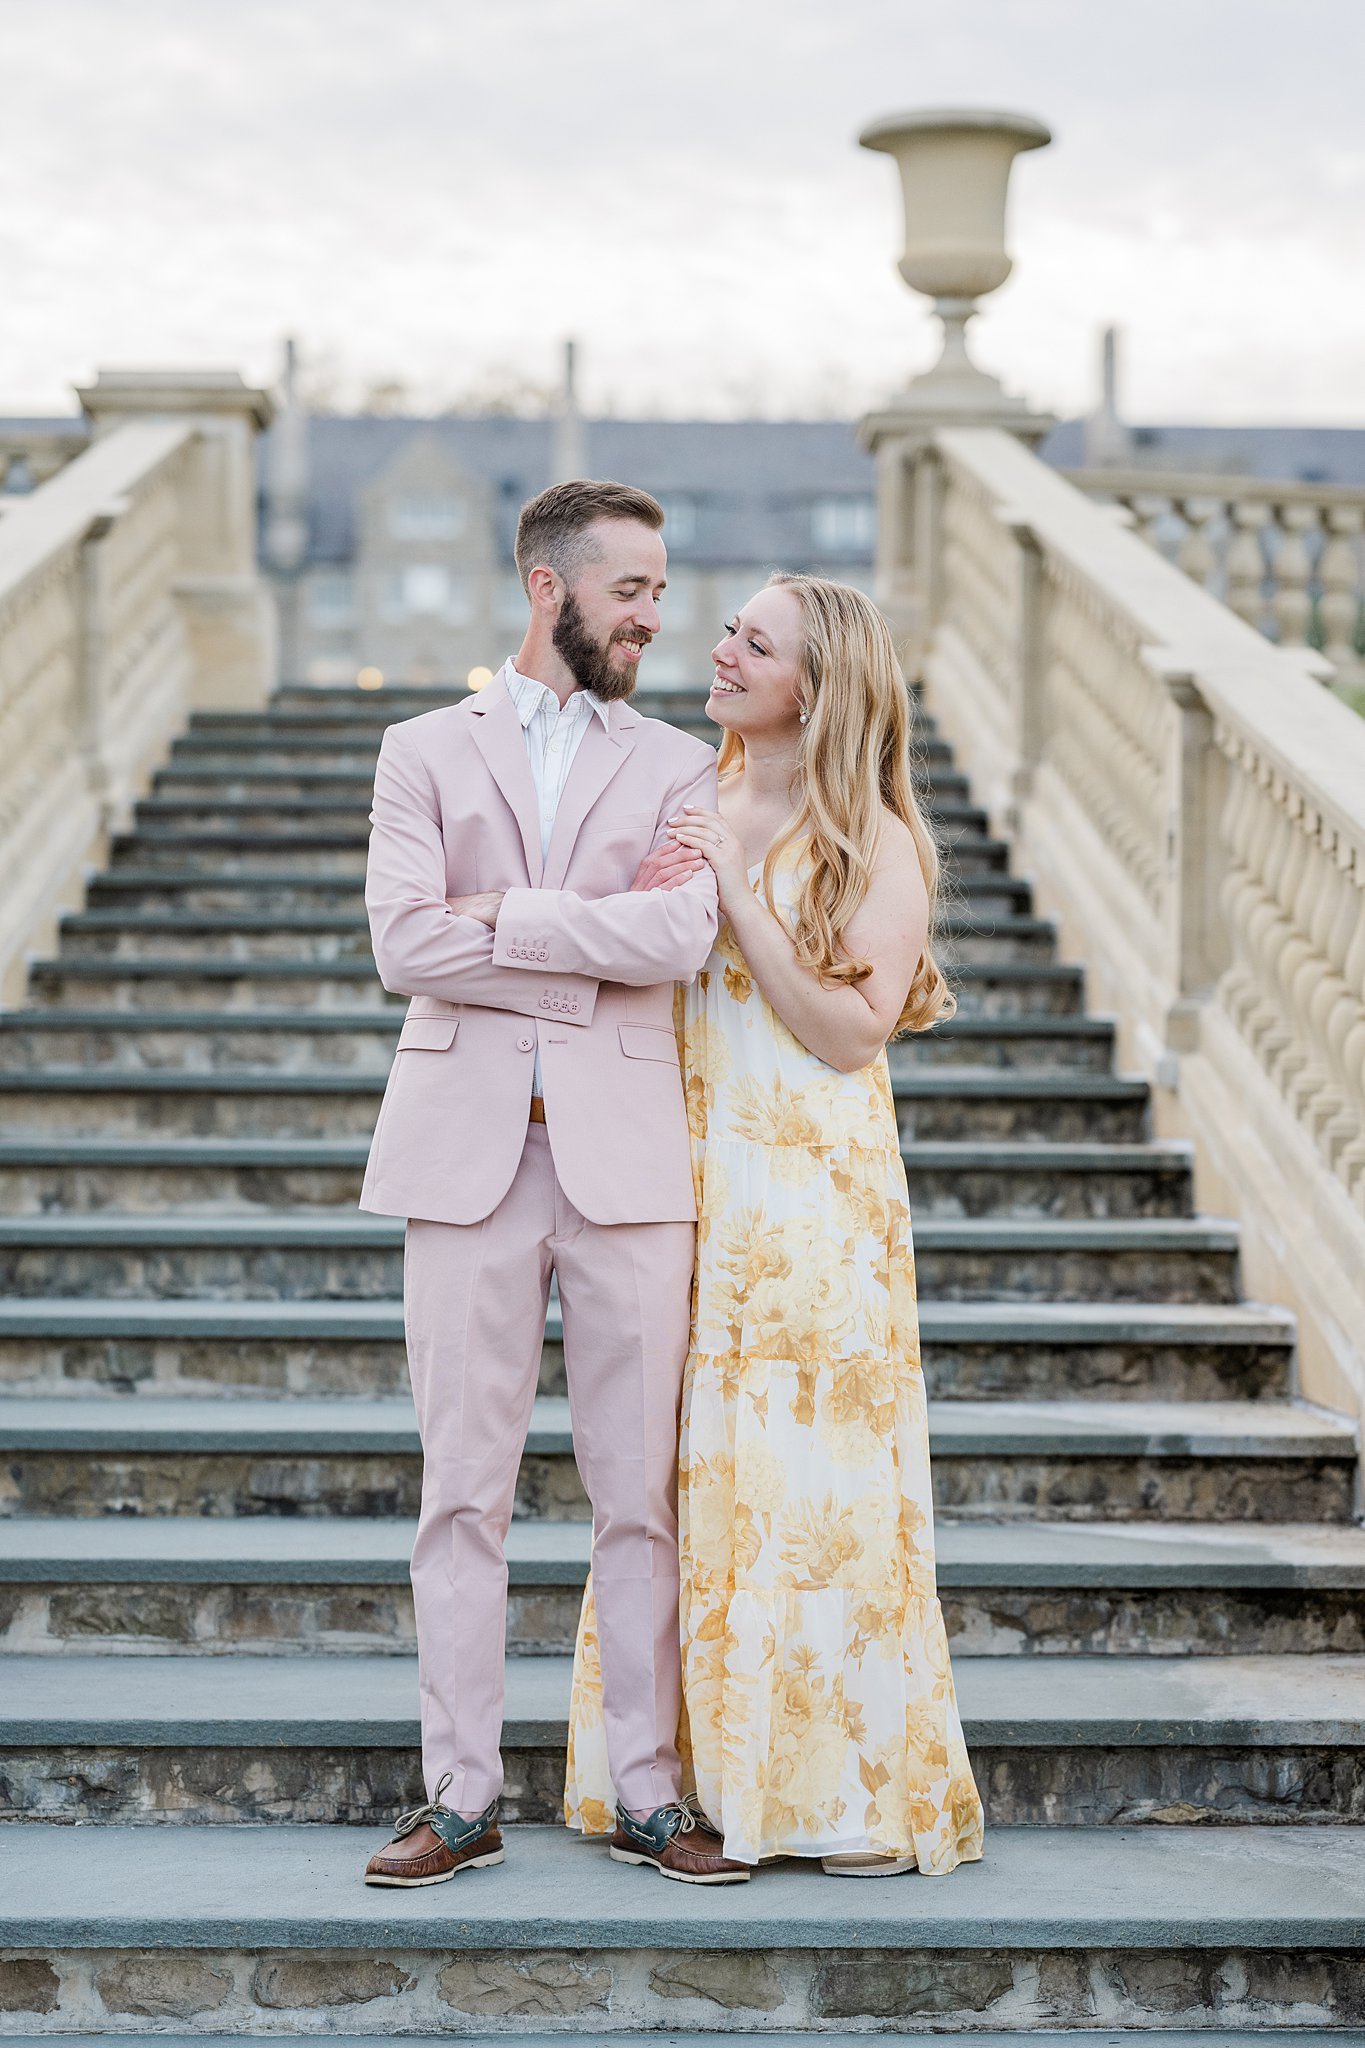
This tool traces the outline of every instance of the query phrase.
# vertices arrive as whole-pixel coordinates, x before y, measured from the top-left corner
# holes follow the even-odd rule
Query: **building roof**
[[[1277,482],[1297,481],[1355,486],[1365,485],[1365,428],[1285,426],[1128,425],[1126,430],[1130,446],[1121,466],[1254,477]],[[1061,468],[1085,467],[1086,422],[1070,421],[1057,425],[1040,449],[1043,459]]]
[[[670,542],[670,553],[677,561],[799,564],[813,558],[809,505],[816,495],[869,497],[873,488],[873,465],[848,423],[828,422],[594,420],[582,423],[588,473],[634,483],[662,497],[685,496],[696,506],[695,536]],[[459,467],[494,490],[499,546],[509,561],[518,511],[553,475],[555,425],[552,420],[488,417],[427,419],[314,415],[307,422],[309,561],[347,562],[355,551],[355,512],[361,491],[381,477],[415,436],[431,437]],[[272,435],[261,441],[261,483],[268,490]]]

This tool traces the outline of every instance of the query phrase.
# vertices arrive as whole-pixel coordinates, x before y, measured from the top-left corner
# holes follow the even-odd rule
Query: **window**
[[[408,615],[427,616],[438,616],[445,612],[450,596],[450,579],[448,571],[441,565],[413,564],[400,572],[404,607]]]
[[[697,509],[695,500],[685,495],[665,494],[659,500],[665,515],[663,537],[667,546],[687,546],[695,542],[697,526]]]
[[[343,572],[325,572],[312,576],[308,589],[308,608],[310,623],[320,629],[346,629],[354,623],[354,596],[351,576]]]
[[[450,624],[467,624],[474,613],[469,579],[453,573],[441,564],[418,563],[388,572],[383,580],[382,609],[386,620],[397,622],[418,618],[438,619]]]
[[[425,541],[454,538],[464,532],[468,510],[463,500],[450,495],[412,493],[395,496],[390,502],[388,512],[389,533],[398,540]]]
[[[812,543],[819,552],[869,555],[874,548],[876,527],[874,500],[868,495],[818,498],[811,508]]]

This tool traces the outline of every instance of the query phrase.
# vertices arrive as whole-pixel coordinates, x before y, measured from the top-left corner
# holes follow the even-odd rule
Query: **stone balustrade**
[[[1355,695],[1365,675],[1365,489],[1200,473],[1091,469],[1066,471],[1069,480],[1086,493],[1123,507],[1139,533],[1194,581],[1222,600],[1242,619],[1281,646],[1321,648],[1349,694]]]
[[[1159,1134],[1197,1142],[1200,1208],[1241,1217],[1248,1291],[1298,1310],[1302,1389],[1313,1398],[1365,1413],[1365,769],[1365,723],[1319,683],[1322,658],[1301,647],[1270,645],[1240,617],[1001,430],[970,427],[917,436],[886,452],[909,515],[886,536],[880,574],[893,624],[903,628],[933,709],[1000,830],[1012,833],[1042,910],[1058,919],[1066,951],[1087,963],[1088,1004],[1116,1014],[1123,1060],[1155,1081]],[[1256,504],[1321,518],[1333,494],[1242,493],[1224,501],[1249,513]],[[1302,638],[1304,607],[1282,613]]]
[[[106,374],[83,397],[94,422],[94,439],[37,488],[8,502],[0,519],[0,857],[6,881],[0,904],[0,1003],[20,1000],[28,957],[50,942],[54,918],[80,901],[87,867],[99,858],[108,835],[127,823],[138,795],[191,708],[259,704],[273,676],[272,614],[255,566],[251,434],[268,416],[268,401],[234,375],[202,373],[187,378]]]
[[[0,515],[6,510],[6,496],[28,492],[45,482],[89,446],[89,429],[83,420],[74,418],[68,422],[44,421],[0,421]]]

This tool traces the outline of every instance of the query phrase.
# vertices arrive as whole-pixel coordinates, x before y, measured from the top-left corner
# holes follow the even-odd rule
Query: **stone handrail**
[[[1336,673],[1351,687],[1365,675],[1365,488],[1209,474],[1103,468],[1063,472],[1079,489],[1125,508],[1141,534],[1197,583],[1219,597],[1244,620],[1283,646],[1320,645]]]
[[[1365,721],[1317,684],[1321,656],[1273,646],[1005,432],[946,428],[909,451],[898,589],[932,707],[1000,828],[1011,831],[1043,912],[1057,918],[1065,950],[1087,963],[1089,1001],[1117,1016],[1121,1058],[1153,1079],[1158,1133],[1195,1139],[1200,1206],[1240,1217],[1249,1290],[1299,1311],[1301,1386],[1313,1398],[1365,1413]]]
[[[252,556],[249,434],[241,417],[248,394],[239,379],[218,378],[216,411],[198,418],[167,389],[159,413],[144,403],[151,380],[138,386],[137,402],[122,410],[111,393],[118,379],[95,386],[96,439],[39,488],[9,502],[0,518],[0,867],[0,1002],[19,1001],[32,952],[51,941],[54,918],[80,901],[87,869],[102,856],[107,835],[123,826],[167,745],[194,706],[262,702],[272,671],[269,615]]]

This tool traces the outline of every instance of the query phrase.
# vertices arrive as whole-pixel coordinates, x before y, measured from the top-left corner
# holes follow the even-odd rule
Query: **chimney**
[[[561,482],[583,477],[587,469],[585,425],[579,410],[576,386],[577,346],[574,340],[568,338],[563,345],[563,376],[560,399],[555,421],[553,449],[553,482]]]
[[[283,575],[295,575],[303,564],[307,543],[307,412],[299,397],[297,385],[298,357],[294,339],[286,339],[281,400],[271,434],[265,548],[270,567]]]
[[[1120,467],[1130,458],[1130,443],[1128,429],[1120,417],[1118,405],[1118,329],[1110,324],[1103,332],[1102,343],[1100,404],[1085,420],[1085,460],[1087,468]]]

